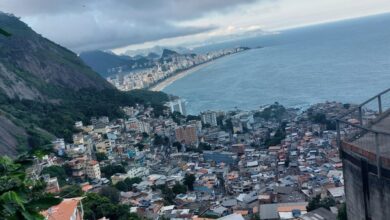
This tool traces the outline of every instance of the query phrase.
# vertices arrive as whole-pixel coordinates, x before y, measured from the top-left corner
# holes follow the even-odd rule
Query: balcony
[[[347,154],[360,159],[364,159],[371,164],[375,164],[378,176],[380,177],[382,168],[390,168],[390,89],[388,89],[369,99],[356,107],[352,108],[349,112],[341,116],[337,121],[337,135],[338,145],[342,154]]]

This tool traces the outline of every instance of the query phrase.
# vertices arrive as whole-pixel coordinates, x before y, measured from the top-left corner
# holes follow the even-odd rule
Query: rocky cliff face
[[[109,84],[96,73],[86,66],[78,56],[69,50],[54,43],[36,33],[17,18],[0,12],[0,27],[12,34],[9,37],[0,35],[0,89],[11,98],[16,98],[38,100],[45,100],[50,99],[52,94],[47,89],[54,86],[67,89],[76,90],[87,88],[101,89],[112,88]]]
[[[0,35],[0,154],[6,154],[12,156],[16,155],[19,148],[23,145],[28,145],[30,135],[28,129],[35,126],[34,121],[38,121],[43,119],[32,115],[30,121],[27,117],[29,109],[24,105],[20,105],[21,100],[28,100],[39,103],[42,105],[65,102],[70,93],[74,94],[83,89],[87,89],[95,91],[100,91],[108,89],[114,89],[110,84],[87,66],[83,62],[75,53],[61,46],[56,44],[36,33],[24,23],[14,16],[0,12],[0,28],[10,33],[11,36]]]

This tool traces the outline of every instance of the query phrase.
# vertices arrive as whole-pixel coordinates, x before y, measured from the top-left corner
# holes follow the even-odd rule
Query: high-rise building
[[[343,164],[345,195],[346,204],[348,219],[367,220],[382,220],[389,219],[390,215],[389,203],[390,199],[390,111],[384,108],[383,103],[388,103],[389,100],[384,100],[390,93],[390,89],[372,98],[360,105],[341,117],[337,121],[337,132],[340,154]]]
[[[187,145],[197,145],[198,142],[197,129],[196,125],[189,125],[185,126],[181,126],[176,128],[175,131],[176,140],[180,142],[184,142]]]
[[[182,99],[177,99],[173,100],[169,102],[168,101],[168,106],[170,109],[172,114],[174,112],[178,112],[183,115],[184,115],[188,114],[186,112],[185,101]]]
[[[204,124],[208,124],[212,126],[217,126],[217,113],[213,111],[205,111],[207,112],[202,112],[201,115],[201,119],[203,123]]]

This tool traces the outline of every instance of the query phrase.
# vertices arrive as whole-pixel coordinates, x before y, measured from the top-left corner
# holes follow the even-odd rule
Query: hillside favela
[[[146,1],[92,0],[69,1],[61,0],[0,0],[0,219],[9,220],[212,220],[389,220],[390,214],[390,0],[331,0],[321,1],[299,0],[150,0]]]

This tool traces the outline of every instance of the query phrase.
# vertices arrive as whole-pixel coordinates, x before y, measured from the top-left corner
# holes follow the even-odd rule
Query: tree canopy
[[[34,180],[26,177],[25,170],[21,164],[13,161],[7,157],[0,157],[0,216],[4,219],[44,219],[40,212],[46,210],[52,206],[61,202],[61,198],[56,198],[52,195],[45,192],[45,183],[40,180]]]
[[[64,168],[60,166],[54,165],[52,166],[43,168],[41,175],[42,174],[47,174],[51,176],[49,177],[57,177],[58,182],[60,186],[62,186],[66,184],[66,180],[68,177],[66,173]]]
[[[315,196],[317,197],[312,198],[309,202],[307,207],[307,211],[312,211],[316,209],[321,207],[325,208],[329,210],[331,206],[335,206],[336,205],[336,201],[332,198],[330,197],[326,197],[322,199],[321,199],[320,195]]]
[[[122,219],[141,220],[138,216],[129,212],[131,208],[127,205],[125,205],[114,203],[108,198],[104,196],[94,193],[88,193],[83,200],[84,215],[84,219],[92,220],[99,219],[105,217],[111,219]]]
[[[184,183],[188,188],[191,192],[194,188],[194,183],[196,179],[196,177],[192,174],[186,174],[184,179]]]

